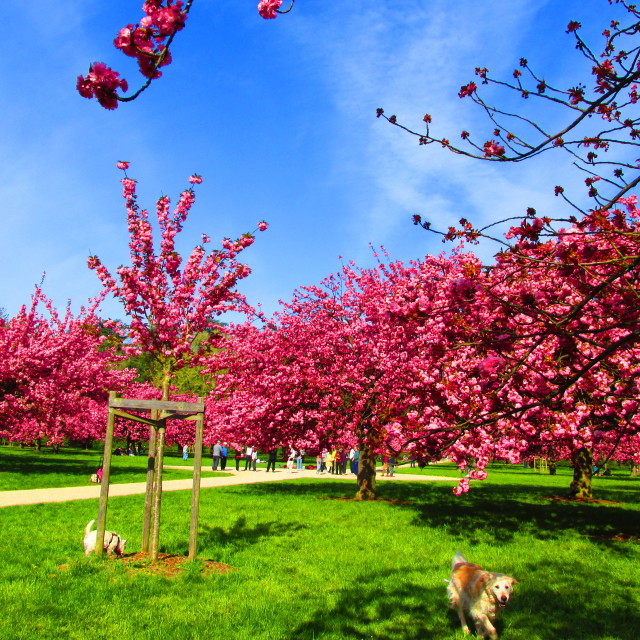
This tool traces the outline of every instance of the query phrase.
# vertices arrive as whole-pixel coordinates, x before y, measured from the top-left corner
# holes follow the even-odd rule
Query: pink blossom
[[[117,108],[118,104],[116,91],[119,87],[125,92],[128,87],[125,79],[119,79],[119,74],[108,67],[103,63],[95,62],[90,66],[90,70],[86,77],[79,76],[77,82],[77,89],[82,96],[88,98],[95,96],[103,107],[111,110]]]
[[[268,226],[267,222],[263,221],[262,221],[258,223],[258,229],[261,231],[265,231],[268,227]]]
[[[504,156],[505,152],[504,146],[498,144],[495,140],[491,140],[484,143],[484,157],[499,157]]]
[[[460,90],[459,95],[458,93],[459,98],[462,98],[470,96],[476,91],[477,85],[473,82],[471,82],[467,85],[463,85]]]
[[[192,184],[201,184],[202,182],[202,178],[199,174],[195,174],[191,176],[190,175],[189,182]]]
[[[127,170],[129,167],[129,162],[127,161],[119,161],[117,164],[117,168],[123,170]]]
[[[261,0],[258,5],[258,11],[261,16],[266,19],[272,19],[276,18],[277,12],[281,5],[283,0]]]
[[[478,369],[481,375],[486,376],[491,376],[495,374],[503,368],[505,362],[503,358],[499,356],[489,356],[481,361],[478,366]]]

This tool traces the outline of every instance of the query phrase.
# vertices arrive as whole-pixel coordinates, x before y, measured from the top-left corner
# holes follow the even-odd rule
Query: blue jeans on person
[[[301,456],[298,456],[296,459],[296,466],[297,470],[302,470],[302,464],[303,460]]]
[[[213,456],[213,459],[212,470],[215,471],[217,470],[220,457],[221,456]]]

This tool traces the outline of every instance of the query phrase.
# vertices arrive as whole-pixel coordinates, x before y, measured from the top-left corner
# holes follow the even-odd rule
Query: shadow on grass
[[[278,537],[290,537],[307,528],[304,524],[290,524],[278,521],[257,523],[253,526],[249,526],[245,517],[241,515],[229,529],[200,523],[198,537],[198,543],[203,547],[217,546],[232,547],[237,552],[252,546],[268,538],[272,539]]]
[[[559,540],[568,531],[590,538],[597,544],[624,556],[631,554],[628,544],[620,540],[633,539],[640,531],[640,510],[629,505],[553,502],[541,497],[554,492],[547,487],[525,487],[521,485],[477,486],[465,495],[457,497],[452,494],[451,485],[402,482],[398,483],[380,483],[378,494],[380,498],[393,501],[388,508],[409,510],[415,513],[414,525],[444,528],[448,534],[457,537],[464,535],[465,543],[474,544],[484,543],[499,544],[509,542],[519,533],[523,532],[539,540]],[[329,498],[352,498],[355,494],[355,483],[332,483],[309,480],[292,483],[280,483],[234,487],[234,491],[247,491],[258,495]],[[353,501],[354,510],[365,504]]]
[[[402,571],[389,570],[378,572],[368,572],[354,578],[352,588],[337,590],[333,598],[334,605],[315,610],[315,614],[292,629],[290,637],[295,638],[325,637],[330,638],[365,638],[374,637],[378,640],[423,640],[433,638],[442,638],[442,625],[446,625],[444,603],[444,590],[427,589],[404,579]],[[439,617],[433,612],[440,612]]]
[[[374,638],[378,640],[416,640],[460,636],[460,622],[455,612],[448,610],[444,588],[427,588],[403,577],[407,570],[370,572],[354,578],[353,585],[334,594],[333,605],[315,611],[311,617],[292,629],[291,638],[327,637]],[[588,580],[569,575],[566,589],[560,592],[522,585],[503,615],[496,620],[495,625],[500,637],[507,627],[515,637],[539,637],[562,638],[566,640],[600,640],[605,637],[620,640],[635,640],[640,623],[640,613],[626,595],[629,587],[621,581],[612,583],[610,574],[595,572],[578,567],[578,575],[590,575]],[[566,566],[559,562],[531,567],[532,571],[555,582],[562,576],[567,576]],[[612,610],[610,605],[603,607],[604,602],[617,602],[621,605]],[[548,581],[536,577],[536,585],[546,585]],[[471,630],[474,624],[469,620]]]

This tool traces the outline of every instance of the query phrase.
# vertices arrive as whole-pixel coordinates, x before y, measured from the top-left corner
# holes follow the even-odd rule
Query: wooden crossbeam
[[[205,408],[204,402],[194,402],[172,401],[152,400],[117,398],[109,398],[109,408],[141,410],[149,411],[153,410],[179,412],[196,414],[194,413],[204,412]]]

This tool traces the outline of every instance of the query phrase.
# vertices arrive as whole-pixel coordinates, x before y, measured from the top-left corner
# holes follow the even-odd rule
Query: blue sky
[[[254,230],[263,218],[271,226],[244,255],[253,272],[240,289],[269,314],[300,285],[316,283],[341,266],[339,256],[363,266],[374,264],[369,244],[385,246],[393,259],[409,260],[447,249],[438,238],[411,225],[411,215],[419,213],[442,229],[464,216],[478,224],[524,212],[527,206],[552,215],[560,203],[552,196],[555,183],[578,187],[581,178],[559,154],[514,167],[470,161],[434,148],[418,147],[416,140],[374,116],[377,106],[418,128],[426,111],[434,117],[433,130],[454,142],[463,128],[490,139],[491,129],[470,101],[456,98],[461,85],[472,79],[475,66],[488,66],[494,76],[509,77],[522,55],[551,82],[569,88],[584,65],[564,31],[571,18],[591,25],[595,42],[608,21],[606,0],[529,1],[357,0],[339,1],[297,0],[292,13],[265,22],[256,12],[257,0],[196,0],[186,25],[172,47],[173,62],[139,99],[110,112],[75,92],[75,80],[94,60],[108,63],[136,87],[141,79],[134,62],[112,47],[119,28],[142,17],[140,0],[110,0],[106,2],[35,0],[7,5],[1,27],[5,55],[0,62],[2,131],[0,138],[0,196],[5,213],[0,258],[0,306],[13,316],[46,272],[44,290],[61,309],[69,298],[76,309],[99,291],[99,280],[86,266],[87,255],[97,254],[111,270],[128,261],[126,218],[116,161],[129,160],[142,206],[152,209],[158,196],[166,193],[175,201],[194,171],[204,177],[180,244],[187,254],[205,232],[216,241]],[[104,316],[124,317],[114,300],[103,303]],[[484,245],[478,251],[488,260],[494,248]]]

